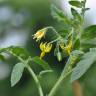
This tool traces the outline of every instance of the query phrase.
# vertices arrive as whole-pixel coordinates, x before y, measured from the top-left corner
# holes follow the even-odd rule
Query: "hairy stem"
[[[30,66],[27,66],[28,71],[29,71],[33,78],[37,86],[40,96],[44,96],[43,93],[42,88],[38,79],[36,75],[33,70],[32,70]]]
[[[69,71],[65,76],[60,76],[60,77],[54,86],[51,90],[49,94],[47,95],[50,96],[54,96],[55,95],[57,90],[58,90],[61,85],[63,81],[72,71],[73,70]]]

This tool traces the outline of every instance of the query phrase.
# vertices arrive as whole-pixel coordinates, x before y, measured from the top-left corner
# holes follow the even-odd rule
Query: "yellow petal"
[[[52,48],[52,44],[48,44],[50,43],[46,44],[45,51],[46,53],[50,52]]]
[[[44,51],[44,44],[42,43],[40,43],[40,47],[41,51]]]
[[[62,44],[60,44],[61,49],[64,49],[65,47],[63,42]]]
[[[40,56],[41,60],[45,55],[45,52],[41,52]]]
[[[36,39],[36,41],[38,41],[41,40],[43,36],[44,37],[46,32],[46,28],[43,28],[43,29],[39,30],[33,35],[33,39]],[[37,38],[37,39],[36,39]]]

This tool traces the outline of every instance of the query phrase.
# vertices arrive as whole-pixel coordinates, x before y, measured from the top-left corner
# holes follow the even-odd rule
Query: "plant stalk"
[[[54,86],[51,90],[49,94],[47,95],[49,96],[53,96],[57,93],[56,92],[59,88],[63,81],[72,71],[73,70],[69,71],[65,76],[60,76],[60,77]]]
[[[33,70],[32,70],[30,66],[27,66],[27,68],[34,80],[37,86],[40,96],[44,96],[42,89],[42,88],[38,79],[36,75]]]

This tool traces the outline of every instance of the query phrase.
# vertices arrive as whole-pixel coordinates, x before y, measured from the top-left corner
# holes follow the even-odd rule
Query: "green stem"
[[[28,71],[29,71],[33,78],[37,86],[40,96],[44,96],[43,93],[42,88],[38,79],[36,75],[33,70],[32,70],[30,66],[27,66]]]
[[[56,42],[61,39],[60,37],[56,39],[48,43],[51,43],[49,44]]]
[[[59,88],[63,81],[72,71],[73,70],[69,71],[65,76],[60,76],[60,77],[52,89],[48,95],[49,96],[53,96],[57,93],[56,92]]]

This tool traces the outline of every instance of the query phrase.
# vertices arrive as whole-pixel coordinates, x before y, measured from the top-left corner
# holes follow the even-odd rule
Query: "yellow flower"
[[[61,43],[60,45],[61,49],[64,49],[65,48],[64,43]]]
[[[33,39],[37,39],[35,40],[38,41],[42,39],[42,37],[44,37],[47,29],[46,28],[42,28],[44,29],[39,30],[33,35]]]
[[[73,47],[72,40],[70,40],[67,46],[64,46],[64,44],[60,44],[61,49],[62,49],[69,54],[71,53],[72,45]]]
[[[43,58],[45,54],[45,53],[49,53],[50,52],[52,48],[52,44],[48,43],[41,43],[40,46],[41,51],[42,51],[40,55],[40,58]]]

